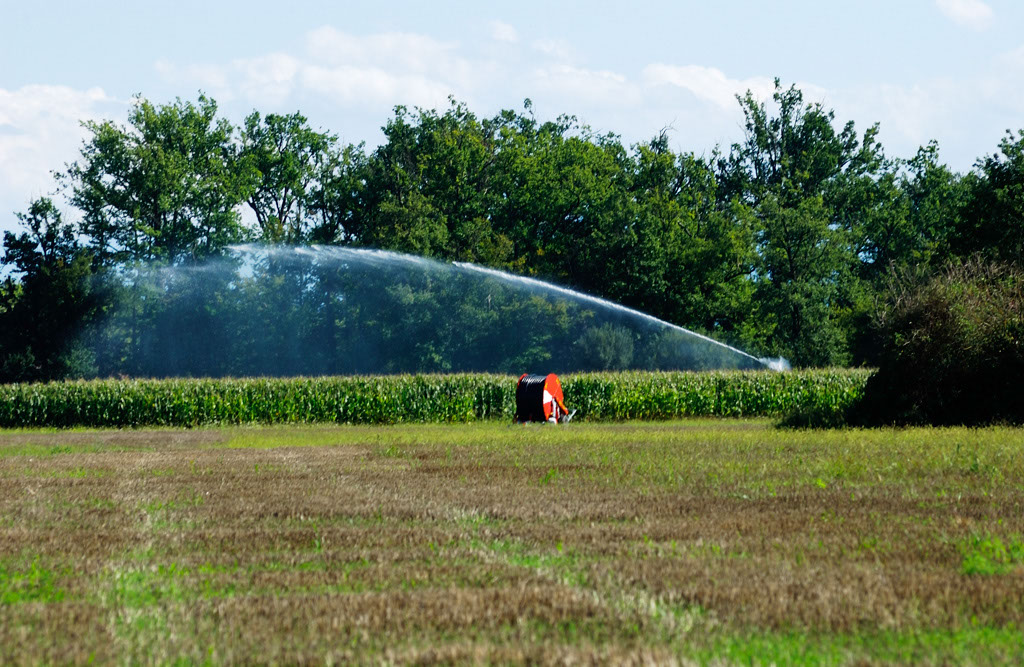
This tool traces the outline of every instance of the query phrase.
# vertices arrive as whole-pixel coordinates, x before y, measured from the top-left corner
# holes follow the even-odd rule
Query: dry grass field
[[[0,432],[0,663],[263,663],[521,662],[560,663],[1020,663],[1024,652],[1024,431],[948,429],[800,432],[776,430],[769,422],[693,421],[516,428],[494,423],[448,426],[226,428],[187,430]]]

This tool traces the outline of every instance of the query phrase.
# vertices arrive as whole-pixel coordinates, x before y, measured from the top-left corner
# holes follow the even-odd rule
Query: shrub
[[[976,425],[995,422],[1024,423],[1024,390],[1020,387],[1024,372],[1024,274],[1018,266],[971,261],[950,264],[936,274],[906,273],[893,276],[875,321],[880,338],[879,371],[868,380],[863,403],[858,410],[858,419],[868,423],[925,424],[961,424]]]

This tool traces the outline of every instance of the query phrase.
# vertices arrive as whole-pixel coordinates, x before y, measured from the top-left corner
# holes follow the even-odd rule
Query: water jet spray
[[[452,262],[456,267],[489,275],[507,281],[521,284],[529,288],[551,291],[580,301],[584,301],[605,308],[621,312],[655,325],[664,327],[720,347],[759,363],[772,370],[785,371],[790,369],[790,364],[783,358],[759,358],[739,349],[683,327],[673,324],[651,315],[605,299],[536,279],[503,272],[499,270],[463,262]]]
[[[143,268],[124,281],[121,303],[83,341],[95,351],[98,375],[169,376],[302,376],[474,372],[520,373],[524,370],[566,372],[609,369],[690,370],[789,368],[784,360],[760,359],[730,345],[620,304],[539,280],[463,262],[449,263],[390,251],[332,246],[290,246],[232,245],[230,255],[195,265]]]

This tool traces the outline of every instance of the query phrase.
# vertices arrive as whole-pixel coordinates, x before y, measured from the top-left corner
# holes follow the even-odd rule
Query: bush
[[[1024,391],[1020,385],[1024,374],[1024,274],[1018,266],[988,263],[977,259],[949,265],[936,274],[908,273],[893,276],[875,321],[880,338],[879,371],[869,379],[857,419],[870,424],[958,424],[977,425],[996,422],[1024,423]]]

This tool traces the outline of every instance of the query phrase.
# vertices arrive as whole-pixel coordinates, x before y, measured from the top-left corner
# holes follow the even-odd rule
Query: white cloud
[[[249,59],[238,59],[223,65],[212,64],[177,66],[162,60],[156,64],[157,71],[167,80],[177,84],[197,85],[218,99],[229,101],[240,98],[254,105],[280,106],[298,93],[312,93],[347,107],[386,109],[398,104],[429,107],[444,106],[449,95],[466,96],[481,78],[490,76],[490,63],[483,60],[471,60],[457,56],[457,45],[438,41],[426,36],[409,33],[383,33],[364,36],[353,35],[326,25],[307,34],[304,56],[297,57],[280,52]]]
[[[363,36],[353,35],[326,25],[313,31],[307,36],[308,61],[301,67],[300,82],[304,89],[325,96],[343,105],[381,108],[389,108],[398,104],[427,107],[443,107],[450,94],[465,100],[488,76],[491,65],[487,61],[478,59],[471,60],[460,56],[457,44],[439,41],[427,36],[410,33],[385,33]]]
[[[750,90],[757,99],[770,102],[775,83],[771,76],[736,76],[734,72],[683,62],[653,62],[636,70],[591,68],[565,41],[552,40],[525,41],[503,22],[491,22],[491,39],[460,44],[413,33],[393,32],[357,36],[327,25],[308,33],[302,50],[216,64],[178,66],[161,61],[156,70],[173,83],[202,88],[219,100],[242,100],[253,106],[298,108],[336,132],[348,133],[346,140],[380,140],[379,129],[393,105],[445,108],[449,95],[468,104],[474,112],[486,116],[530,96],[539,115],[574,114],[593,128],[620,133],[626,142],[645,140],[667,126],[674,127],[683,150],[706,151],[716,144],[726,145],[742,137],[742,112],[734,97]],[[928,80],[899,85],[883,81],[863,86],[825,88],[808,81],[796,81],[807,103],[819,103],[837,113],[837,124],[851,118],[862,131],[876,121],[882,124],[881,140],[891,156],[908,156],[929,139],[938,138],[950,160],[964,166],[985,149],[979,148],[976,127],[957,121],[967,116],[1003,129],[1024,111],[1024,47],[1003,55],[971,80]],[[985,17],[988,5],[960,3],[960,15]],[[0,122],[0,135],[9,141],[13,131]]]
[[[563,65],[534,69],[531,86],[553,94],[574,105],[584,103],[617,106],[631,106],[641,102],[642,94],[637,85],[630,82],[626,76],[608,70],[592,70]]]
[[[270,104],[281,104],[290,94],[302,65],[298,60],[288,55],[277,53],[251,59],[235,61],[233,65],[242,75],[241,91],[248,99],[268,100]]]
[[[1013,68],[1017,70],[1024,71],[1024,44],[1010,51],[1003,53],[998,59],[1001,64]]]
[[[349,34],[330,26],[324,26],[310,32],[307,37],[307,52],[313,62],[339,66],[374,66],[416,72],[436,71],[435,67],[456,60],[454,53],[457,49],[457,44],[438,41],[428,36],[411,33],[382,33],[364,36]]]
[[[998,129],[1024,130],[1024,96],[1024,46],[1020,46],[996,57],[987,73],[975,80],[979,90],[976,97],[984,104],[984,109],[990,113],[1004,118]],[[991,145],[984,148],[990,151],[995,147]]]
[[[531,45],[533,49],[556,60],[565,61],[569,61],[573,59],[573,50],[566,42],[559,40],[542,39],[533,41]]]
[[[302,84],[308,90],[326,96],[342,105],[369,106],[387,108],[399,104],[429,108],[443,107],[452,89],[443,82],[415,74],[395,74],[379,68],[342,66],[332,67],[308,66],[302,71]]]
[[[292,91],[302,63],[288,54],[272,53],[249,59],[236,59],[225,65],[205,64],[176,65],[164,59],[157,61],[155,68],[164,79],[175,84],[196,87],[222,101],[230,101],[240,97],[250,102],[261,102],[273,105],[282,103]]]
[[[984,30],[992,24],[993,18],[993,10],[984,0],[936,0],[936,5],[943,14],[958,24],[977,30]]]
[[[24,210],[31,199],[50,194],[55,186],[51,172],[74,160],[81,143],[88,133],[81,126],[82,120],[96,120],[109,116],[109,110],[124,106],[110,97],[100,88],[79,90],[64,86],[30,85],[14,90],[0,89],[0,191],[0,230],[14,227],[12,212]]]
[[[670,85],[689,91],[699,99],[709,102],[722,109],[738,109],[736,95],[743,95],[749,90],[759,99],[770,98],[774,90],[774,79],[767,77],[755,77],[741,80],[728,78],[720,69],[693,65],[680,66],[655,63],[643,68],[643,78],[651,86]]]
[[[516,30],[512,25],[499,21],[492,21],[490,24],[492,38],[496,41],[514,44],[518,42],[518,34]]]
[[[905,157],[913,155],[917,148],[942,134],[949,136],[948,131],[957,125],[955,118],[963,112],[962,89],[949,80],[937,79],[905,86],[883,83],[843,90],[837,94],[836,103],[843,115],[855,121],[859,130],[863,130],[876,122],[880,124],[882,142],[888,154]]]
[[[863,128],[876,121],[881,123],[881,140],[889,154],[908,157],[921,145],[932,139],[938,140],[944,157],[958,169],[965,170],[979,157],[995,150],[1006,129],[1022,129],[1020,118],[1024,117],[1024,45],[994,57],[989,65],[970,78],[937,77],[906,85],[880,84],[842,91],[835,101],[836,108]]]
[[[217,97],[224,99],[230,98],[230,78],[231,68],[227,66],[200,64],[194,64],[182,66],[177,65],[166,59],[159,59],[154,66],[158,73],[166,80],[176,84],[184,84],[197,87]]]

